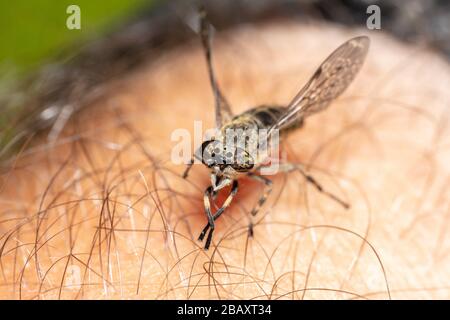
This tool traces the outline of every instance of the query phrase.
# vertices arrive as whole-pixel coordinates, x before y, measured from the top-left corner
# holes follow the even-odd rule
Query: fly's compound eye
[[[209,140],[211,141],[206,141],[202,143],[202,163],[211,168],[212,167],[216,165],[222,164],[223,161],[222,156],[222,145],[219,141],[213,140]]]
[[[233,164],[234,162],[234,153],[230,150],[224,150],[223,156],[225,164]]]

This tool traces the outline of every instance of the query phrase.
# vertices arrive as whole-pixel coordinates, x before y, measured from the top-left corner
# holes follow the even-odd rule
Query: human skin
[[[195,164],[187,180],[180,178],[185,166],[171,162],[171,150],[177,142],[170,139],[173,130],[183,128],[192,132],[195,120],[202,121],[204,129],[213,127],[213,97],[199,40],[169,50],[156,60],[114,81],[101,99],[73,117],[56,141],[48,142],[44,136],[14,158],[10,168],[1,174],[0,218],[0,298],[25,299],[208,299],[359,299],[450,298],[450,267],[448,224],[450,216],[449,176],[450,138],[448,127],[450,68],[444,59],[424,48],[402,44],[381,33],[341,28],[334,25],[307,25],[281,21],[238,27],[217,35],[214,44],[214,64],[220,85],[236,113],[261,104],[286,105],[331,51],[353,36],[365,34],[371,38],[371,47],[365,65],[347,91],[326,110],[307,119],[303,128],[291,134],[283,145],[287,162],[304,164],[325,189],[350,202],[348,211],[320,193],[297,173],[272,175],[274,190],[258,215],[252,218],[248,215],[263,191],[263,186],[246,178],[241,180],[237,197],[217,222],[212,246],[207,252],[197,238],[206,221],[203,204],[203,192],[210,183],[208,169]],[[250,222],[255,226],[253,238],[247,233]]]

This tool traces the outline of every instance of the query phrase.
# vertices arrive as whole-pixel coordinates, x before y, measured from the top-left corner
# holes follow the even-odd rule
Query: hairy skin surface
[[[274,180],[274,192],[258,215],[252,221],[248,214],[262,192],[262,186],[247,180],[240,181],[240,190],[230,209],[219,219],[211,248],[205,252],[196,240],[206,221],[202,200],[203,192],[209,183],[209,173],[203,166],[195,165],[187,181],[180,178],[185,166],[170,163],[171,132],[179,127],[193,131],[193,120],[202,120],[204,130],[213,126],[213,98],[199,41],[177,48],[136,72],[115,80],[111,90],[97,103],[74,117],[52,145],[43,140],[20,154],[9,169],[1,175],[0,214],[0,298],[43,299],[175,298],[270,299],[349,299],[450,298],[450,237],[447,230],[450,217],[449,175],[450,137],[448,128],[450,71],[448,64],[436,55],[416,47],[407,47],[379,33],[369,33],[371,48],[363,69],[349,89],[325,111],[307,119],[304,127],[291,135],[285,146],[288,161],[310,165],[310,172],[325,188],[351,203],[351,210],[345,210],[319,193],[298,174],[278,175]],[[322,25],[308,26],[280,21],[261,25],[242,27],[217,36],[214,46],[215,64],[219,82],[236,113],[258,104],[287,104],[331,51],[349,38],[368,32]],[[254,225],[254,238],[247,236],[250,220]]]

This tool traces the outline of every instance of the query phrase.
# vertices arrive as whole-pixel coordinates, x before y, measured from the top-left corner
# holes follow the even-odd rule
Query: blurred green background
[[[15,121],[24,109],[23,94],[15,91],[21,81],[38,70],[40,66],[47,62],[62,58],[61,53],[75,54],[65,49],[76,49],[85,41],[108,31],[121,23],[128,17],[139,13],[140,9],[154,4],[159,0],[0,0],[0,159],[7,156],[15,147],[9,148],[8,145],[12,142],[19,131]],[[69,16],[66,9],[71,5],[79,5],[81,13],[81,29],[68,30],[66,23]]]
[[[39,0],[0,0],[0,70],[5,68],[16,75],[25,73],[35,68],[43,62],[57,54],[65,47],[76,40],[81,41],[96,34],[104,32],[121,21],[127,16],[136,12],[145,5],[152,4],[152,0]],[[66,26],[66,21],[69,15],[66,11],[67,7],[72,4],[80,6],[81,12],[81,30],[69,30]]]

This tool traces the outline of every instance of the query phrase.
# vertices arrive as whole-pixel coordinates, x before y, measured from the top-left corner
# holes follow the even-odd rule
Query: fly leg
[[[207,250],[210,246],[215,225],[214,223],[216,219],[220,217],[220,216],[231,203],[238,190],[238,183],[236,179],[233,182],[231,191],[221,208],[218,209],[216,213],[212,216],[211,209],[210,198],[213,194],[213,190],[211,186],[207,188],[204,194],[204,201],[205,211],[208,219],[208,223],[202,231],[198,239],[199,241],[203,241],[206,234],[209,230],[205,245],[205,250]]]
[[[273,183],[270,179],[264,177],[253,173],[248,173],[248,176],[257,181],[264,183],[265,187],[263,194],[258,201],[255,207],[252,210],[250,215],[255,216],[259,211],[266,201],[272,191],[272,187]],[[249,236],[253,237],[253,225],[251,221],[249,228]]]
[[[319,183],[317,180],[316,180],[304,170],[303,166],[299,164],[293,164],[287,163],[285,164],[281,164],[279,168],[280,168],[280,171],[287,173],[294,171],[298,172],[305,178],[308,183],[310,183],[321,193],[340,204],[340,205],[346,209],[350,209],[350,204],[324,189]]]
[[[211,228],[207,241],[205,245],[205,249],[209,248],[210,243],[208,243],[208,238],[211,242],[210,235],[212,238],[212,230],[213,232],[215,226],[214,223],[214,218],[211,212],[211,208],[210,197],[213,189],[211,185],[205,190],[204,197],[204,202],[205,212],[207,216],[208,222],[206,226],[203,230],[198,239],[199,241],[203,241],[205,235],[209,228]]]
[[[185,179],[186,179],[190,170],[194,163],[194,158],[192,158],[189,163],[188,163],[186,168],[183,174],[182,178]]]

